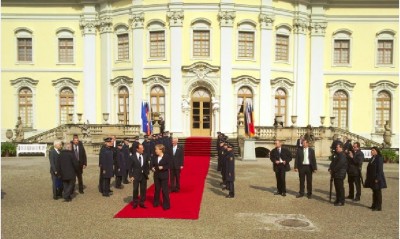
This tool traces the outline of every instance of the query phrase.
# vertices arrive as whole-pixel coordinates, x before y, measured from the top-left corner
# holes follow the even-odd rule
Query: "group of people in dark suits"
[[[235,176],[235,157],[232,144],[228,142],[228,136],[220,132],[217,132],[217,140],[216,147],[218,154],[218,159],[217,170],[221,172],[222,181],[220,184],[223,190],[228,190],[228,195],[226,195],[226,198],[234,198],[235,194],[234,186]]]
[[[313,149],[309,147],[309,143],[306,139],[302,139],[298,146],[295,158],[294,170],[299,173],[299,192],[296,196],[296,198],[300,198],[305,196],[305,182],[307,182],[307,197],[310,199],[312,196],[312,175],[317,171],[317,167],[315,153]],[[270,159],[273,164],[273,169],[275,173],[277,184],[277,190],[274,195],[286,196],[286,172],[291,170],[290,165],[292,158],[292,153],[286,148],[282,146],[282,142],[279,140],[275,140],[275,148],[271,150],[270,155]]]
[[[132,143],[126,138],[122,141],[116,140],[115,137],[108,137],[104,139],[105,145],[101,148],[99,156],[100,177],[99,182],[99,191],[106,197],[110,196],[113,192],[110,188],[110,179],[115,175],[115,187],[120,189],[123,188],[123,184],[133,183],[133,192],[132,209],[139,207],[146,208],[145,201],[146,197],[147,183],[150,172],[153,172],[155,188],[155,192],[153,206],[156,207],[160,205],[160,193],[163,195],[162,204],[164,210],[168,210],[170,207],[169,192],[180,192],[180,175],[184,165],[184,150],[182,146],[178,145],[178,138],[173,138],[167,131],[161,134],[145,135],[144,140],[141,144],[138,136],[134,137]]]
[[[349,193],[347,198],[356,201],[360,201],[362,180],[362,164],[364,160],[364,155],[360,149],[360,143],[356,141],[353,145],[349,139],[344,143],[338,138],[333,141],[331,146],[332,154],[332,160],[328,169],[335,187],[336,195],[335,206],[345,206],[345,197],[344,180],[348,175]],[[317,170],[316,158],[314,149],[310,147],[307,139],[301,137],[296,142],[297,150],[295,157],[294,170],[299,173],[299,192],[295,198],[302,198],[305,194],[305,181],[307,181],[307,197],[312,199],[312,176]],[[372,147],[371,151],[372,157],[367,167],[366,179],[364,183],[364,187],[373,189],[373,202],[370,208],[375,211],[382,211],[382,194],[381,189],[387,187],[383,169],[383,160],[378,147]],[[292,159],[292,154],[287,148],[283,147],[281,140],[275,140],[275,148],[270,151],[270,159],[273,164],[273,169],[275,173],[277,184],[277,190],[274,195],[286,196],[286,185],[285,176],[287,171],[290,171],[290,162]]]
[[[84,193],[83,176],[83,169],[85,169],[87,165],[87,161],[86,152],[84,147],[82,143],[79,139],[77,135],[73,135],[73,140],[69,143],[62,146],[62,142],[58,140],[54,141],[53,147],[49,153],[50,168],[50,172],[52,180],[53,199],[57,200],[58,198],[63,197],[65,202],[70,202],[75,191],[75,187],[76,177],[78,180],[78,185],[79,193],[82,194]]]

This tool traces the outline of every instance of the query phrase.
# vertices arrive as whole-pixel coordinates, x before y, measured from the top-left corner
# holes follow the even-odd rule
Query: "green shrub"
[[[399,163],[399,157],[396,152],[397,151],[395,151],[391,149],[383,149],[382,148],[381,153],[385,161],[391,163]]]
[[[16,145],[12,144],[14,143],[8,142],[2,142],[1,145],[1,155],[4,156],[8,154],[10,156],[15,156],[16,154]]]

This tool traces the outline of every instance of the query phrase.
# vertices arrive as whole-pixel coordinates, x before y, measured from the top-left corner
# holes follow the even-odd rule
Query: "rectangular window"
[[[276,38],[276,44],[275,55],[275,59],[278,61],[288,61],[289,45],[289,36],[285,35],[277,35]]]
[[[241,31],[240,33],[239,31],[238,53],[238,57],[241,58],[254,58],[254,32],[246,32]]]
[[[124,34],[121,34],[117,35],[118,41],[118,60],[128,60],[129,58],[129,38],[128,33]]]
[[[196,57],[209,57],[210,55],[210,31],[206,30],[194,30],[193,33],[193,56]]]
[[[32,38],[19,38],[17,39],[18,49],[18,61],[31,62],[32,60]]]
[[[165,31],[151,31],[150,34],[150,57],[153,58],[164,58],[165,56]]]
[[[334,64],[348,64],[350,63],[349,59],[350,55],[350,40],[335,40],[334,43]]]
[[[62,63],[73,63],[73,39],[71,38],[60,38],[59,41],[59,62]]]
[[[393,40],[378,40],[378,64],[393,64]]]

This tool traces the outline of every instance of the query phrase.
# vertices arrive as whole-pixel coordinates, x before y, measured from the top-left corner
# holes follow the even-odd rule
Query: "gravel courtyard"
[[[293,171],[287,173],[286,179],[288,192],[286,197],[273,195],[276,185],[275,176],[269,159],[260,159],[250,162],[236,161],[235,199],[225,199],[226,192],[219,187],[220,175],[216,170],[216,160],[212,159],[205,186],[199,220],[139,219],[114,219],[113,216],[131,200],[132,184],[127,185],[122,189],[112,188],[115,194],[108,198],[102,197],[97,189],[98,179],[98,156],[89,156],[88,166],[84,173],[85,194],[77,194],[71,203],[65,203],[62,199],[53,200],[51,190],[51,181],[49,171],[49,161],[47,157],[17,157],[1,159],[1,238],[99,238],[103,239],[114,238],[259,238],[399,238],[399,164],[385,164],[384,169],[388,188],[383,190],[383,212],[373,212],[368,208],[372,201],[372,193],[370,189],[363,189],[360,203],[347,200],[345,207],[335,207],[329,201],[329,186],[328,161],[322,159],[318,160],[318,170],[313,179],[313,199],[296,198],[298,187],[298,174]],[[346,197],[348,192],[347,177],[345,183]],[[365,176],[367,163],[364,163],[363,175]],[[179,207],[172,200],[171,207]],[[148,185],[153,183],[151,178]]]

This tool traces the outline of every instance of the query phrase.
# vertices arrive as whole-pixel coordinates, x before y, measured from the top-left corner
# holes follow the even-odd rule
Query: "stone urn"
[[[330,126],[333,127],[334,125],[335,119],[336,117],[335,116],[331,116],[330,119]]]
[[[292,127],[295,127],[297,122],[297,117],[299,116],[295,115],[292,115],[291,118],[292,123]]]
[[[325,118],[325,116],[320,116],[320,121],[322,128],[324,126]]]
[[[6,134],[6,138],[10,141],[12,139],[13,135],[13,131],[11,129],[7,129]]]
[[[107,121],[109,120],[109,113],[103,113],[103,119],[105,122],[105,124],[109,124],[108,123]]]

